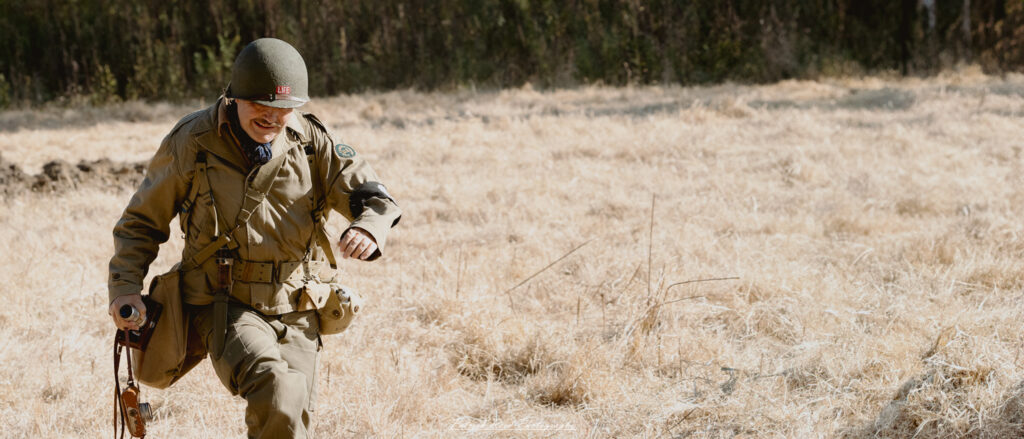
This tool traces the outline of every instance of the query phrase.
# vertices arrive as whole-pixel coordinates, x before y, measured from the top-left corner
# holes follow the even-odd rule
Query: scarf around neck
[[[271,142],[263,143],[258,143],[249,136],[241,127],[237,108],[237,104],[232,104],[227,107],[231,131],[239,142],[242,150],[249,162],[253,166],[260,166],[268,162],[272,156],[271,147]]]

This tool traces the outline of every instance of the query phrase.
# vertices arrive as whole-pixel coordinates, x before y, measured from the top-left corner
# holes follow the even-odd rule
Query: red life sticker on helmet
[[[290,86],[278,86],[277,85],[275,94],[290,94],[291,90]]]

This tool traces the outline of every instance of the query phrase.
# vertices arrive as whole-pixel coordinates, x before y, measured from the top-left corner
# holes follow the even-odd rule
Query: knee
[[[292,422],[302,422],[301,418],[306,407],[308,398],[305,378],[301,374],[285,372],[276,373],[277,371],[263,374],[256,379],[252,389],[244,395],[250,409],[262,414],[261,418],[268,419],[280,419],[285,418]]]

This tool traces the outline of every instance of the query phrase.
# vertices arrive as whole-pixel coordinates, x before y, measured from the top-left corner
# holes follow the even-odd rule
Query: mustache
[[[272,122],[266,119],[255,119],[255,123],[256,122],[261,125],[273,128],[278,128],[282,126],[284,126],[280,123]]]

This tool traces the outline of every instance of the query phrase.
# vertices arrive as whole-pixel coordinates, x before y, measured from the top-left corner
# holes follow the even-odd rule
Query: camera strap
[[[127,373],[128,375],[126,391],[129,389],[138,389],[135,383],[131,363],[131,349],[124,348],[129,345],[129,330],[118,331],[118,335],[124,334],[124,341],[115,336],[113,357],[114,361],[114,378],[115,382],[114,405],[114,417],[113,421],[114,437],[118,438],[118,425],[120,420],[120,438],[124,439],[124,434],[129,420],[127,416],[128,409],[122,396],[122,392],[119,379],[119,373],[121,354],[124,351],[127,363]],[[139,425],[138,429],[140,432],[139,436],[134,434],[134,429],[130,434],[134,437],[145,438],[145,430],[144,425]]]
[[[122,439],[124,435],[125,423],[123,409],[120,399],[121,390],[120,387],[119,374],[120,358],[123,347],[115,337],[114,344],[114,351],[113,355],[114,365],[114,379],[115,383],[114,390],[114,416],[113,420],[114,438],[118,438],[118,422],[120,419],[120,436]],[[131,369],[129,364],[129,370]]]

